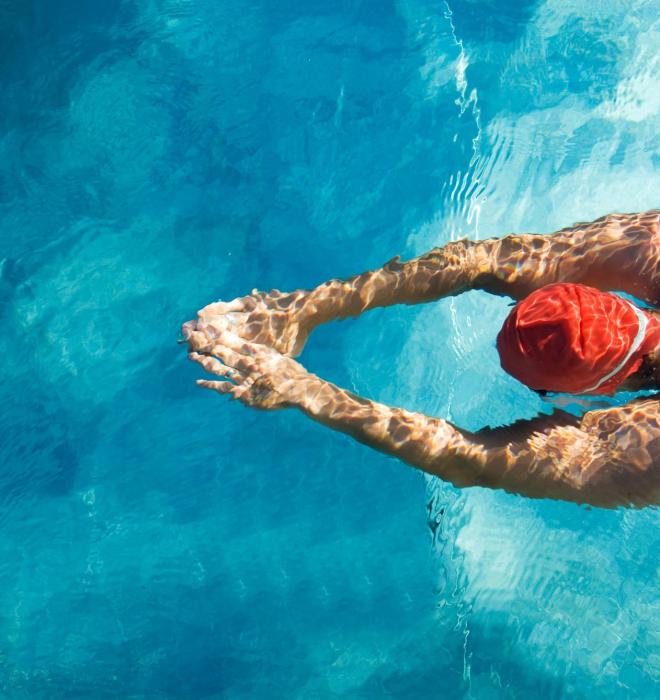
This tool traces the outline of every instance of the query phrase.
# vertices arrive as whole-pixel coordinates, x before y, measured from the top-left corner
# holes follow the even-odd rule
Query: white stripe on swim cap
[[[624,299],[621,299],[627,303],[637,316],[639,323],[638,332],[628,352],[621,362],[610,372],[607,374],[592,387],[585,390],[585,393],[591,392],[597,389],[614,376],[621,370],[641,345],[645,336],[648,323],[648,319],[644,313],[633,304]]]

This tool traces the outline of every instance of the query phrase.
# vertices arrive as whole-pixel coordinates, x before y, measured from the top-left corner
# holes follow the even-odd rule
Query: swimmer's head
[[[515,306],[507,318],[497,338],[497,345],[502,368],[517,379],[534,390],[578,394],[610,394],[621,388],[629,388],[627,380],[640,371],[648,355],[654,352],[660,343],[660,323],[655,317],[619,296],[578,284],[559,283],[547,286],[534,292]]]

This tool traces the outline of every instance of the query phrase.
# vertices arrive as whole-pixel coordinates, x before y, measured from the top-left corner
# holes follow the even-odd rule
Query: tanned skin
[[[553,498],[604,507],[641,506],[660,503],[660,403],[656,397],[640,399],[623,406],[590,411],[579,417],[560,411],[504,427],[467,432],[446,421],[363,399],[306,371],[292,356],[299,354],[313,328],[328,321],[357,316],[369,309],[397,304],[421,304],[475,289],[519,300],[543,286],[558,282],[582,283],[605,291],[625,291],[657,308],[660,304],[660,209],[636,214],[614,214],[547,235],[522,234],[487,240],[454,242],[405,263],[395,258],[380,269],[287,294],[258,292],[232,301],[210,304],[182,328],[191,350],[189,357],[222,380],[200,380],[198,384],[260,409],[294,407],[320,423],[460,487],[483,486],[537,498]],[[660,351],[646,358],[642,369],[626,382],[625,389],[660,387]]]

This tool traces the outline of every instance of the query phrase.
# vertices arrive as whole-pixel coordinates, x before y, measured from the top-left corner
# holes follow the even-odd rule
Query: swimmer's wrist
[[[327,393],[327,387],[332,386],[326,381],[311,373],[307,373],[304,379],[300,381],[298,387],[291,398],[290,404],[308,415],[312,417],[318,417],[322,414],[325,403],[322,396]]]
[[[298,308],[294,310],[295,319],[301,328],[310,333],[318,326],[331,321],[351,315],[351,309],[350,296],[351,288],[344,280],[332,279],[325,283],[303,293],[298,303]]]

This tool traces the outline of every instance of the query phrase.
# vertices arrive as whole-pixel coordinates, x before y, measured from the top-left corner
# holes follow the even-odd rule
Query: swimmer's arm
[[[468,241],[458,241],[406,262],[395,258],[381,268],[344,279],[333,279],[311,290],[298,290],[288,293],[278,291],[262,292],[255,290],[249,295],[226,302],[221,301],[210,304],[198,312],[198,320],[185,323],[182,330],[186,339],[195,328],[215,332],[231,331],[248,341],[267,345],[284,354],[295,356],[301,352],[309,335],[318,325],[334,320],[358,316],[369,309],[397,304],[414,304],[428,302],[475,288],[480,272],[479,264],[474,254],[479,244]]]
[[[658,400],[652,398],[605,410],[588,412],[581,418],[562,412],[509,426],[472,433],[458,428],[447,421],[388,406],[357,396],[310,373],[299,363],[267,346],[246,341],[233,333],[223,332],[215,338],[197,330],[189,337],[190,357],[222,380],[200,380],[198,384],[223,394],[228,394],[249,406],[262,409],[297,408],[313,420],[369,446],[461,487],[480,486],[504,490],[530,497],[558,499],[609,507],[657,502],[660,494],[660,457],[657,437],[659,417]]]
[[[515,234],[480,241],[458,240],[405,263],[396,258],[382,268],[344,280],[332,280],[306,293],[302,305],[302,312],[313,326],[331,320],[357,315],[372,308],[400,304],[422,303],[474,289],[521,299],[533,291],[551,283],[562,282],[581,283],[601,289],[625,291],[650,303],[657,302],[657,270],[660,257],[659,235],[660,211],[652,211],[641,214],[610,215],[587,224],[578,224],[551,234]]]
[[[432,250],[425,254],[404,262],[397,256],[377,270],[369,271],[344,279],[333,279],[311,290],[303,292],[300,301],[299,314],[311,328],[329,321],[358,316],[371,309],[399,304],[411,305],[434,301],[444,297],[453,296],[477,287],[480,279],[488,269],[488,261],[480,250],[482,243],[465,240],[460,240]]]
[[[333,320],[357,316],[370,309],[398,304],[415,304],[428,302],[474,289],[521,299],[536,289],[555,282],[583,283],[603,290],[624,291],[652,304],[659,303],[658,267],[660,259],[659,232],[660,211],[651,211],[643,214],[611,215],[588,224],[582,224],[547,235],[528,234],[512,235],[480,241],[459,240],[405,262],[395,258],[381,268],[345,279],[333,279],[311,290],[258,292],[226,302],[213,302],[198,313],[199,321],[220,331],[231,330],[247,340],[268,345],[283,353],[295,356],[301,352],[309,335],[318,325]],[[191,324],[183,327],[185,336]]]
[[[481,242],[473,255],[478,261],[480,271],[476,286],[493,294],[510,296],[518,300],[546,285],[559,282],[580,283],[606,291],[624,291],[653,305],[659,302],[658,267],[660,260],[660,211],[654,210],[636,214],[612,214],[589,223],[578,224],[551,234],[514,234]]]
[[[561,412],[497,429],[488,429],[474,433],[463,431],[446,421],[363,399],[314,376],[302,396],[298,406],[307,416],[326,426],[349,435],[358,441],[460,487],[479,486],[506,491],[534,498],[549,498],[606,507],[634,504],[641,505],[657,501],[659,492],[658,470],[653,474],[653,456],[642,446],[632,452],[629,446],[631,431],[644,434],[639,422],[643,408],[633,417],[629,406],[588,413],[581,419]]]

